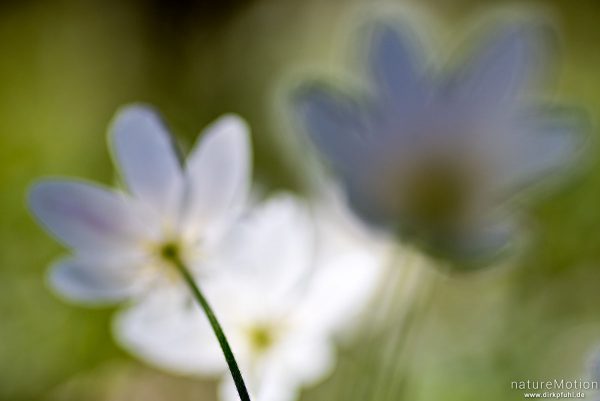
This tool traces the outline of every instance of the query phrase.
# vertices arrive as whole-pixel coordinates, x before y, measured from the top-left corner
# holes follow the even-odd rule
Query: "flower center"
[[[158,252],[161,259],[168,262],[172,262],[176,261],[180,259],[181,250],[179,244],[174,241],[168,241],[160,246]]]
[[[258,353],[263,352],[272,346],[275,341],[275,331],[273,327],[266,325],[255,325],[248,330],[249,342],[252,350]]]
[[[413,175],[407,184],[404,207],[406,211],[415,222],[431,228],[435,227],[440,228],[451,226],[464,215],[469,202],[469,198],[471,194],[471,188],[465,173],[453,166],[437,165],[433,164],[422,168]]]

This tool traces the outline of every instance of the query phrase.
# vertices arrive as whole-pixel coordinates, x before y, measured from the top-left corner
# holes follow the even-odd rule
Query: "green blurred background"
[[[47,264],[65,251],[35,225],[24,207],[26,188],[40,176],[59,175],[79,176],[111,184],[115,175],[106,146],[105,130],[115,110],[126,102],[141,101],[156,105],[185,149],[203,126],[225,112],[237,112],[248,120],[253,130],[256,181],[266,188],[300,188],[304,167],[283,148],[291,126],[280,121],[282,96],[287,78],[304,69],[343,69],[345,49],[338,46],[351,21],[371,12],[371,8],[385,2],[364,0],[324,0],[116,1],[71,0],[38,2],[25,0],[0,2],[0,401],[215,400],[215,383],[169,376],[131,359],[114,345],[110,335],[110,310],[81,308],[63,303],[48,291],[44,282]],[[306,400],[398,400],[403,387],[403,398],[411,401],[520,400],[523,394],[510,389],[510,380],[585,377],[589,355],[600,342],[600,166],[595,162],[599,141],[592,140],[585,169],[558,191],[529,208],[530,245],[513,265],[461,277],[441,277],[431,304],[420,318],[419,332],[411,343],[408,374],[390,355],[399,340],[394,326],[374,341],[359,341],[343,346],[337,372],[316,388],[303,392]],[[487,10],[536,5],[552,15],[562,33],[563,51],[558,90],[561,97],[585,106],[594,120],[600,110],[600,3],[594,0],[530,2],[465,0],[412,0],[424,12],[433,15],[448,32],[455,34]],[[408,384],[399,382],[400,376],[409,378]]]

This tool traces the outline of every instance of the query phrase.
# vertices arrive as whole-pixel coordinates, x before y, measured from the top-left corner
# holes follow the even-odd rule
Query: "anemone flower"
[[[205,289],[223,323],[254,401],[290,401],[296,399],[300,388],[313,384],[330,372],[334,364],[334,338],[354,327],[372,295],[381,272],[382,255],[374,248],[346,241],[347,233],[342,230],[335,232],[332,225],[323,231],[302,203],[289,195],[279,195],[256,207],[232,232],[235,238],[228,242],[231,247],[220,269],[228,273],[215,276],[206,284]],[[191,312],[188,300],[177,291],[166,294],[155,294],[121,314],[114,327],[116,338],[131,352],[158,367],[183,374],[219,376],[223,369],[222,360],[218,358],[218,345],[211,336],[208,325]],[[225,377],[220,386],[221,399],[235,400],[235,389],[230,378]]]
[[[161,288],[173,288],[186,293],[184,286],[189,285],[205,312],[218,338],[238,384],[244,386],[236,369],[234,360],[218,322],[191,275],[208,275],[213,260],[218,257],[224,234],[240,213],[246,197],[250,170],[247,126],[241,119],[232,115],[223,117],[207,129],[182,167],[170,137],[155,113],[147,107],[131,106],[118,113],[110,131],[110,141],[128,191],[112,190],[96,184],[64,179],[45,180],[34,185],[30,193],[29,202],[33,214],[47,230],[71,249],[72,255],[56,263],[50,270],[50,284],[62,295],[71,300],[89,303],[107,303],[136,298]]]
[[[431,72],[435,67],[409,27],[405,25],[394,26],[382,23],[373,28],[367,48],[367,62],[371,85],[362,94],[352,95],[328,85],[313,83],[300,86],[294,98],[294,109],[302,125],[341,183],[354,211],[372,226],[419,243],[426,250],[449,258],[468,261],[484,259],[496,254],[508,244],[514,230],[513,217],[507,214],[507,202],[527,187],[554,173],[563,171],[575,161],[582,146],[582,119],[579,113],[556,106],[543,105],[533,101],[534,89],[548,64],[548,30],[534,24],[511,22],[499,26],[471,59],[451,72]]]

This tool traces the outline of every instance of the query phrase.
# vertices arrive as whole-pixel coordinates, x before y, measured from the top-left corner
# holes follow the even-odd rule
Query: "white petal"
[[[311,321],[313,326],[326,332],[347,332],[353,328],[373,296],[391,251],[391,244],[369,231],[351,216],[339,197],[335,195],[317,204],[316,216],[318,227],[318,257],[311,281],[302,304],[298,305],[307,321]]]
[[[144,236],[145,230],[136,211],[124,196],[109,191],[99,186],[86,183],[70,181],[45,181],[34,185],[29,194],[29,205],[33,213],[49,231],[68,246],[90,253],[98,253],[130,247]]]
[[[304,302],[302,306],[305,319],[324,332],[340,332],[350,329],[354,326],[372,298],[382,270],[379,258],[365,250],[360,250],[360,244],[356,244],[356,250],[347,250],[334,257],[329,257],[317,268],[311,282]]]
[[[108,261],[98,261],[94,262],[81,259],[66,259],[52,266],[48,277],[50,286],[61,295],[69,300],[91,305],[100,305],[113,303],[123,300],[138,290],[142,282],[136,282],[135,269],[125,261],[123,265],[107,265]]]
[[[406,112],[422,105],[428,90],[424,81],[425,68],[418,46],[418,41],[407,25],[398,26],[402,31],[383,24],[375,27],[371,36],[371,42],[369,48],[369,62],[372,75],[379,92],[392,106],[387,112]]]
[[[255,209],[232,230],[232,234],[226,238],[228,247],[224,251],[227,257],[222,272],[231,276],[231,280],[237,282],[253,291],[275,300],[289,299],[291,290],[303,284],[305,278],[310,275],[315,258],[316,241],[314,225],[306,205],[301,200],[290,195],[280,193],[265,201]]]
[[[386,236],[374,231],[355,215],[350,208],[340,188],[333,182],[324,181],[313,198],[313,202],[315,213],[314,217],[318,227],[318,235],[327,239],[327,246],[322,246],[320,252],[334,256],[339,256],[340,252],[355,251],[366,251],[371,253],[381,262],[396,245]]]
[[[114,322],[113,331],[118,342],[127,350],[143,360],[159,368],[180,374],[213,376],[226,371],[226,365],[218,343],[205,316],[194,300],[189,297],[185,288],[178,287],[156,291],[119,315]]]
[[[281,372],[280,375],[287,378],[288,382],[301,384],[305,386],[309,386],[315,384],[327,376],[332,370],[335,364],[335,356],[332,344],[330,344],[330,337],[321,333],[315,337],[305,336],[303,332],[292,334],[285,347],[272,357],[270,371],[270,376],[276,377],[272,372]],[[318,323],[313,322],[307,323],[313,325]]]
[[[114,146],[114,153],[125,181],[132,193],[161,213],[174,213],[174,209],[179,201],[182,188],[182,173],[172,140],[156,113],[148,107],[138,106],[130,106],[117,113],[111,129]]]
[[[248,359],[241,367],[247,387],[253,400],[258,401],[292,401],[298,398],[301,388],[311,386],[324,379],[333,369],[335,362],[335,358],[332,346],[325,337],[319,336],[315,337],[305,336],[305,331],[301,330],[289,334],[277,344],[273,350],[257,359]],[[222,399],[229,401],[239,399],[234,383],[229,376],[224,379],[219,388],[219,393]],[[249,366],[253,369],[244,369]]]
[[[239,401],[240,397],[238,393],[234,382],[232,378],[225,377],[221,381],[218,389],[219,399],[223,401]],[[252,400],[259,401],[263,401],[256,399],[256,394],[254,394],[249,390]]]
[[[464,71],[465,76],[463,81],[459,83],[458,91],[470,100],[471,104],[478,106],[495,106],[498,102],[511,101],[518,95],[531,88],[534,81],[540,79],[547,68],[547,62],[548,42],[551,32],[547,29],[538,25],[529,25],[515,23],[502,26],[480,52]]]
[[[364,164],[368,159],[368,153],[371,146],[365,137],[370,131],[364,112],[358,105],[353,103],[344,96],[324,87],[314,86],[307,86],[298,91],[295,97],[295,108],[300,122],[304,127],[312,140],[325,157],[330,159],[334,167],[343,171],[351,171]]]
[[[276,374],[265,377],[260,380],[252,380],[248,381],[245,377],[247,387],[249,387],[250,398],[254,401],[294,401],[298,398],[299,392],[297,384],[287,382],[281,374]],[[218,391],[220,399],[224,401],[239,401],[240,397],[233,381],[228,375],[220,383]]]
[[[196,227],[219,232],[240,212],[246,200],[251,175],[249,135],[246,123],[240,117],[229,115],[222,118],[207,128],[193,150],[188,160],[186,170],[186,177],[188,189],[187,200],[188,207],[185,224],[190,228]]]

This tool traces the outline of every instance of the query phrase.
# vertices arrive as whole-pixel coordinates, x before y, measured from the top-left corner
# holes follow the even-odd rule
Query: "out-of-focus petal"
[[[352,328],[365,309],[374,293],[381,271],[380,260],[374,255],[360,249],[352,250],[348,249],[336,257],[329,257],[315,272],[306,295],[305,302],[302,306],[302,312],[306,314],[307,322],[326,332],[340,332]]]
[[[194,300],[188,296],[184,288],[166,288],[149,295],[127,310],[119,314],[114,322],[113,331],[118,342],[126,349],[150,364],[169,371],[189,375],[216,375],[226,371],[226,364],[215,336],[206,318]]]
[[[228,247],[224,251],[227,266],[222,273],[232,275],[231,280],[273,299],[287,300],[294,287],[301,286],[304,280],[309,274],[316,257],[315,229],[307,206],[299,199],[282,193],[273,196],[257,207],[237,225],[230,236],[226,239]]]
[[[107,261],[92,261],[79,258],[73,258],[60,261],[52,266],[48,278],[50,286],[62,296],[69,300],[90,305],[99,305],[115,303],[124,299],[133,294],[141,283],[136,281],[135,268],[123,261],[124,265],[116,265]]]
[[[468,99],[471,106],[475,108],[483,106],[493,107],[499,103],[506,105],[527,90],[532,89],[533,83],[541,78],[541,71],[547,71],[548,55],[548,49],[551,38],[551,32],[547,27],[537,24],[512,23],[501,26],[480,51],[463,71],[463,79],[459,80],[457,89],[461,95]]]
[[[348,203],[352,208],[356,214],[369,224],[375,227],[386,229],[392,228],[397,224],[395,211],[385,206],[384,200],[380,194],[380,188],[374,188],[374,183],[380,180],[381,176],[374,176],[377,178],[369,179],[369,173],[364,174],[359,172],[355,174],[349,174],[341,177],[345,186],[345,190]],[[390,183],[391,188],[398,183]]]
[[[372,233],[351,215],[339,195],[335,194],[315,205],[315,217],[317,225],[318,258],[315,262],[316,267],[305,295],[305,302],[302,306],[302,311],[314,327],[330,332],[338,332],[350,330],[354,327],[374,293],[391,251],[390,243]]]
[[[288,383],[279,371],[272,375],[268,375],[255,383],[248,381],[246,384],[252,400],[257,401],[293,401],[297,399],[299,392],[298,387],[296,383]],[[234,383],[230,377],[225,377],[221,382],[218,389],[219,397],[222,401],[239,401],[240,398]]]
[[[29,205],[33,213],[46,229],[67,245],[82,251],[92,253],[108,252],[132,246],[135,242],[143,239],[147,231],[132,203],[125,197],[98,186],[86,183],[70,181],[48,180],[34,185],[29,194]]]
[[[228,115],[221,118],[206,129],[202,137],[195,146],[189,157],[186,169],[186,178],[188,191],[186,201],[187,209],[183,223],[188,231],[199,229],[206,233],[211,230],[219,232],[239,214],[247,197],[251,175],[251,154],[248,134],[249,130],[247,125],[240,117],[233,115]]]
[[[505,189],[520,189],[554,173],[565,173],[578,164],[588,138],[589,124],[585,116],[579,113],[555,110],[550,114],[534,115],[524,121],[518,121],[514,133],[520,137],[514,139],[514,145],[507,149],[501,160],[502,165],[498,167],[500,178],[498,185]]]
[[[463,270],[476,269],[480,267],[480,264],[494,259],[504,250],[512,244],[514,233],[517,228],[511,216],[505,215],[484,218],[469,231],[446,239],[452,243],[441,244],[439,248],[442,252],[447,251],[447,255],[452,256],[452,260],[456,262],[455,267]]]
[[[180,199],[183,181],[180,163],[177,157],[172,139],[157,115],[151,108],[142,106],[131,106],[123,109],[116,116],[111,129],[114,154],[119,165],[124,179],[128,187],[134,195],[151,206],[159,213],[172,216]]]
[[[275,376],[274,372],[281,371],[283,375],[288,377],[287,381],[307,386],[315,384],[326,376],[333,368],[335,364],[335,356],[330,335],[319,335],[313,338],[308,337],[305,333],[298,333],[297,337],[292,333],[286,344],[281,345],[286,348],[281,350],[280,361],[273,360],[269,374]],[[313,322],[310,324],[317,324]]]
[[[394,106],[387,111],[400,113],[407,112],[423,105],[428,90],[425,86],[424,73],[425,73],[423,56],[418,46],[418,42],[413,32],[405,24],[402,31],[385,24],[375,25],[371,37],[371,42],[368,48],[369,66],[380,96],[389,101]]]
[[[332,90],[319,86],[313,85],[305,87],[298,91],[295,97],[295,109],[300,122],[323,155],[331,159],[334,167],[344,170],[353,170],[362,166],[367,163],[370,146],[365,137],[368,132],[363,109]]]
[[[399,25],[397,30],[384,24],[375,27],[369,45],[368,59],[375,91],[363,91],[363,97],[338,96],[335,91],[319,86],[308,87],[296,97],[296,109],[316,146],[330,161],[343,186],[350,205],[361,218],[377,228],[383,228],[395,238],[400,235],[419,243],[427,251],[451,261],[497,254],[507,245],[514,228],[511,220],[504,225],[486,217],[504,209],[503,203],[533,181],[574,163],[582,138],[571,134],[579,129],[555,116],[551,119],[535,116],[523,124],[521,113],[534,102],[533,91],[548,70],[553,42],[553,31],[538,21],[503,21],[464,68],[457,69],[454,76],[430,77],[429,60],[421,58],[407,25]]]

